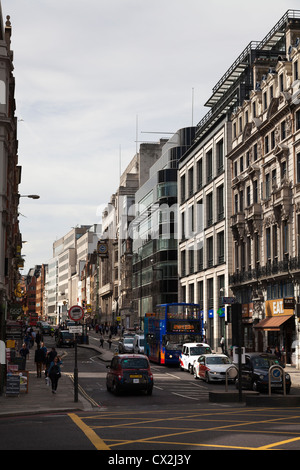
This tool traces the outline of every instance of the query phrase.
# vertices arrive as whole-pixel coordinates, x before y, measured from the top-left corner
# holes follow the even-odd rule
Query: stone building
[[[243,307],[243,333],[245,346],[250,350],[263,351],[269,346],[282,348],[287,362],[299,365],[298,353],[299,325],[298,317],[300,266],[300,126],[300,83],[299,79],[300,65],[300,12],[288,11],[261,43],[260,47],[267,52],[265,57],[258,58],[253,65],[254,86],[248,98],[241,103],[232,114],[232,150],[228,155],[231,166],[232,213],[231,220],[233,273],[230,279],[230,285],[234,294]]]

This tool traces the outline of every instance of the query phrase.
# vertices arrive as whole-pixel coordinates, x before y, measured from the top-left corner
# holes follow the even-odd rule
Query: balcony
[[[261,280],[265,279],[279,275],[283,275],[288,274],[291,272],[300,271],[300,256],[295,257],[288,257],[280,261],[276,260],[268,262],[265,266],[257,266],[256,268],[245,271],[240,272],[238,271],[231,275],[230,274],[229,283],[231,286],[235,286],[249,282],[252,282],[256,280]]]

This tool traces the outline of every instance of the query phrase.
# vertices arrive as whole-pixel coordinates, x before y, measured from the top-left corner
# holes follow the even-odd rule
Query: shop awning
[[[254,328],[261,329],[268,331],[280,331],[280,326],[285,322],[291,318],[291,315],[283,315],[279,316],[274,316],[266,318],[261,321],[255,325],[254,324]]]

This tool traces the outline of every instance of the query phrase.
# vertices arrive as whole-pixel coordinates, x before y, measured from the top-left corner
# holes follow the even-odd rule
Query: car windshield
[[[217,356],[215,357],[210,357],[206,359],[206,363],[211,365],[214,364],[218,365],[227,364],[231,364],[231,360],[227,357]]]
[[[136,357],[134,358],[130,358],[122,359],[120,363],[122,369],[147,369],[148,367],[148,360],[142,357]]]
[[[124,338],[124,343],[129,344],[129,343],[133,343],[133,338],[129,337],[128,338]]]
[[[68,332],[62,332],[63,339],[64,338],[70,339],[69,338],[73,339],[73,334]]]
[[[252,362],[254,367],[256,368],[265,369],[269,369],[272,365],[276,365],[280,363],[279,362],[275,355],[274,357],[257,357],[253,358]]]
[[[197,347],[191,347],[190,350],[190,355],[195,356],[204,354],[212,352],[210,351],[212,350],[208,347],[203,346],[199,346]]]

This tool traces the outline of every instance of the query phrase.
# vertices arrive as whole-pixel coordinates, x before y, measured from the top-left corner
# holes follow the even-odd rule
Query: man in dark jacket
[[[44,352],[41,348],[39,343],[35,352],[35,360],[37,372],[37,377],[41,377],[42,368],[44,360]]]

